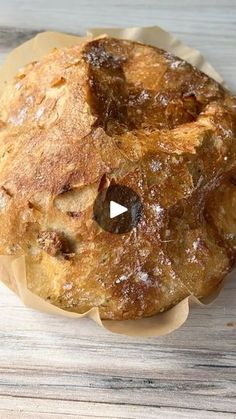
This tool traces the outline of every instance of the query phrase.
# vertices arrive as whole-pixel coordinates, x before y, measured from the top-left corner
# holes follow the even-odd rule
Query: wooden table
[[[195,418],[236,418],[236,304],[236,283],[234,274],[218,299],[211,307],[205,308],[194,307],[187,322],[181,329],[166,337],[142,339],[110,334],[89,320],[76,321],[45,315],[25,308],[17,298],[0,284],[0,308],[1,312],[0,339],[0,418],[34,418],[38,419],[91,418]],[[234,0],[202,0],[198,1],[182,0],[157,1],[153,0],[117,1],[103,0],[99,2],[84,0],[77,1],[65,0],[0,0],[0,59],[13,47],[30,37],[36,32],[48,29],[52,29],[81,34],[87,26],[144,26],[157,24],[171,31],[188,44],[201,50],[223,76],[230,87],[236,91],[236,4]]]

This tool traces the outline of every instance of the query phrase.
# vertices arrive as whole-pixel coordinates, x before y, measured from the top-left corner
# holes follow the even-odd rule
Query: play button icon
[[[110,217],[111,219],[116,217],[128,211],[128,208],[124,207],[124,206],[117,203],[118,202],[110,201]]]
[[[111,184],[110,186],[99,192],[95,201],[93,211],[94,215],[94,219],[104,231],[116,234],[121,234],[129,232],[137,226],[142,216],[142,203],[137,193],[127,186],[118,184]]]

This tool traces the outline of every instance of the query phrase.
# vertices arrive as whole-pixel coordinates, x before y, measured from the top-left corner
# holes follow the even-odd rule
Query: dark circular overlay
[[[115,234],[122,234],[127,233],[137,226],[142,216],[143,209],[142,204],[140,198],[137,193],[130,188],[126,186],[117,184],[112,184],[107,188],[101,191],[98,195],[95,201],[93,211],[95,220],[103,230]],[[110,209],[111,201],[112,201],[127,208],[127,211],[113,218],[110,218]]]

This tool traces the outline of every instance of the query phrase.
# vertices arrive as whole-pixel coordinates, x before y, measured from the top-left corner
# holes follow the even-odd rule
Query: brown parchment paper
[[[24,256],[19,257],[11,256],[0,256],[0,279],[4,284],[18,295],[26,306],[46,313],[60,315],[72,318],[88,317],[107,329],[112,332],[133,336],[158,336],[165,335],[179,328],[187,319],[189,312],[189,303],[192,301],[202,305],[211,303],[219,293],[223,284],[222,282],[213,294],[204,301],[199,301],[192,295],[186,298],[173,308],[150,318],[146,318],[139,320],[133,320],[115,321],[111,320],[101,321],[99,314],[99,310],[95,307],[85,313],[81,314],[66,311],[54,306],[31,292],[27,287],[26,269]],[[117,29],[109,28],[102,28],[88,29],[87,38],[100,36],[104,34],[120,38],[138,41],[162,48],[170,52],[194,65],[219,82],[223,84],[223,80],[213,67],[202,56],[199,51],[193,49],[183,44],[172,35],[156,26],[154,27]],[[19,69],[30,62],[38,60],[54,48],[69,47],[81,42],[86,38],[53,32],[44,32],[31,39],[12,51],[7,57],[0,70],[0,91],[7,82],[12,79]]]

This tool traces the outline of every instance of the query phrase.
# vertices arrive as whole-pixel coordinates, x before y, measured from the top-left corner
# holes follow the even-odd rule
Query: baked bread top
[[[236,219],[234,211],[236,200],[236,98],[216,82],[186,62],[160,49],[128,41],[102,37],[68,49],[55,50],[40,61],[31,63],[20,71],[12,82],[5,87],[0,106],[0,254],[25,255],[28,288],[53,304],[66,310],[83,313],[96,305],[103,319],[133,319],[152,315],[170,308],[191,293],[201,298],[210,294],[224,277],[234,262],[236,245]],[[98,192],[112,182],[131,187],[140,197],[143,204],[143,217],[138,226],[129,233],[118,235],[103,231],[93,219],[93,205]]]

